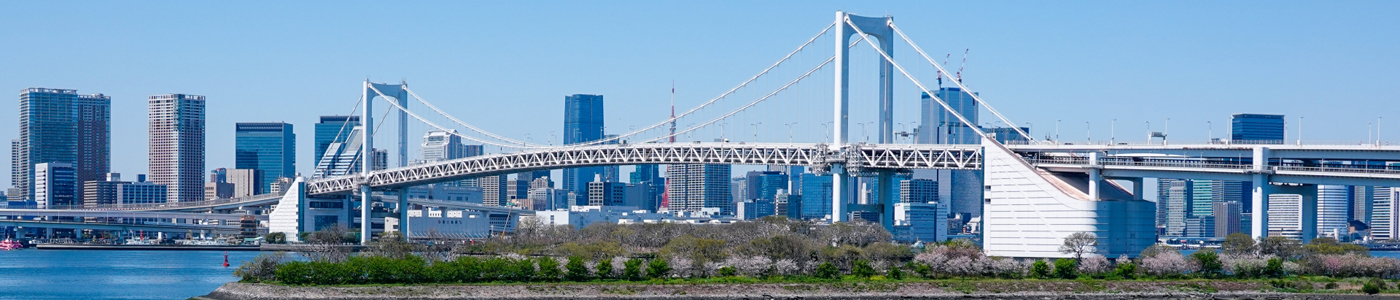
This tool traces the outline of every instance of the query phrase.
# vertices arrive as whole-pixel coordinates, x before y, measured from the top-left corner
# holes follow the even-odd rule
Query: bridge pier
[[[893,196],[895,191],[894,184],[893,171],[889,170],[882,170],[877,172],[876,202],[881,206],[882,210],[880,213],[881,217],[881,223],[888,232],[893,232],[894,217],[894,205],[900,200]]]
[[[1087,187],[1089,197],[1093,200],[1101,200],[1101,186],[1103,178],[1099,161],[1099,152],[1090,152],[1088,161],[1090,166]]]
[[[408,241],[409,233],[407,212],[409,208],[408,200],[407,196],[408,188],[404,187],[397,190],[398,194],[398,208],[400,215],[398,222],[398,226],[400,233],[405,241]]]

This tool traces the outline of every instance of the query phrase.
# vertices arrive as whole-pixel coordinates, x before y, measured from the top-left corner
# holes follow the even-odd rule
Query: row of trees
[[[1137,260],[1120,257],[1114,260],[1094,254],[1098,239],[1085,232],[1067,238],[1061,250],[1075,259],[1047,260],[1021,260],[986,256],[975,244],[962,239],[920,248],[888,243],[890,235],[877,225],[866,223],[815,224],[777,217],[748,222],[711,225],[677,224],[599,224],[576,231],[572,226],[542,226],[524,223],[513,236],[453,247],[407,243],[391,233],[356,256],[336,247],[316,248],[306,255],[311,261],[288,261],[283,258],[258,259],[240,268],[240,276],[249,281],[275,280],[292,284],[380,283],[590,280],[642,280],[664,278],[740,277],[784,280],[882,276],[896,280],[907,276],[926,278],[1189,278],[1266,278],[1302,275],[1396,277],[1400,271],[1400,259],[1370,257],[1361,249],[1320,237],[1307,245],[1268,238],[1249,245],[1232,236],[1224,253],[1203,250],[1188,257],[1169,247],[1157,246],[1143,251]],[[330,245],[346,233],[330,230],[307,235],[307,239]],[[398,276],[376,273],[393,271]]]

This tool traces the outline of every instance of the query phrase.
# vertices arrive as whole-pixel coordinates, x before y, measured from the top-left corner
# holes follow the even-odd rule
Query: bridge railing
[[[1272,169],[1279,171],[1293,171],[1316,172],[1333,172],[1356,173],[1379,174],[1400,174],[1400,169],[1397,169],[1393,166],[1389,167],[1377,166],[1370,166],[1358,165],[1354,167],[1350,166],[1327,166],[1323,167],[1309,166],[1283,165],[1278,166],[1272,166]]]

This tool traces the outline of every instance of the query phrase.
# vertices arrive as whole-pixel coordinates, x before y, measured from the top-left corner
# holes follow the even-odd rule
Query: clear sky
[[[416,92],[466,121],[510,136],[542,143],[562,127],[562,98],[571,93],[605,94],[609,128],[647,125],[664,119],[672,80],[677,83],[676,104],[683,109],[715,96],[764,68],[830,23],[837,9],[870,16],[893,15],[900,27],[934,55],[970,50],[964,81],[1017,123],[1031,123],[1037,138],[1054,131],[1055,120],[1062,120],[1061,139],[1084,140],[1087,129],[1095,140],[1108,139],[1113,118],[1119,140],[1144,140],[1149,120],[1156,131],[1170,117],[1173,140],[1205,140],[1211,120],[1215,138],[1227,134],[1230,113],[1287,114],[1289,139],[1296,138],[1296,117],[1305,116],[1304,140],[1357,143],[1368,138],[1368,123],[1384,116],[1383,140],[1400,142],[1400,17],[1400,1],[1305,2],[1289,1],[1217,2],[1213,1],[995,2],[663,1],[493,2],[441,1],[381,2],[299,1],[283,2],[150,2],[8,1],[4,18],[0,18],[0,91],[10,91],[13,100],[26,87],[60,88],[111,95],[113,171],[146,174],[146,96],[182,92],[208,96],[207,168],[233,167],[234,122],[279,121],[294,123],[298,137],[298,170],[311,170],[312,128],[319,115],[347,114],[358,97],[360,80],[408,81]],[[0,140],[18,138],[17,102],[11,102],[0,116]],[[900,118],[910,116],[918,97],[906,81],[898,81]],[[798,126],[820,133],[817,119],[829,119],[830,96],[810,102],[827,110]],[[759,133],[781,135],[788,129],[770,121]],[[414,125],[410,143],[420,143],[423,125]],[[896,55],[912,64],[917,57],[906,51]],[[818,84],[803,91],[830,90],[830,84]],[[2,168],[0,182],[8,186],[9,168]],[[731,124],[730,135],[756,134],[739,131]]]

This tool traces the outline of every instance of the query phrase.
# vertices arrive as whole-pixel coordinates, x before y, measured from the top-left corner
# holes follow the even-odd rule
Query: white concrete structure
[[[278,232],[284,233],[288,242],[295,242],[299,241],[297,235],[302,232],[303,226],[301,218],[301,212],[305,197],[304,189],[305,185],[304,180],[298,176],[270,214],[268,231],[269,233]]]
[[[1103,180],[1095,176],[1084,178],[1057,176],[1034,168],[1012,152],[984,138],[986,184],[983,241],[988,256],[1048,258],[1072,256],[1058,251],[1063,239],[1076,232],[1091,232],[1099,238],[1097,253],[1109,257],[1122,255],[1135,256],[1142,250],[1155,242],[1155,203],[1134,199],[1133,195],[1113,184],[1097,184],[1093,180]],[[1088,188],[1097,188],[1101,192],[1089,192]]]

